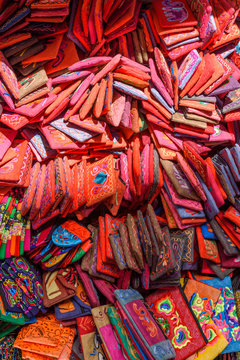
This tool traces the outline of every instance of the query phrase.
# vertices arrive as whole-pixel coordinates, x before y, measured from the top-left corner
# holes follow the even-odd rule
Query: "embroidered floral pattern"
[[[97,166],[93,168],[92,172],[91,170],[91,175],[94,176],[93,182],[97,184],[96,186],[92,188],[92,194],[97,194],[101,191],[107,191],[108,189],[108,187],[106,183],[109,176],[108,172],[107,171],[107,163],[103,163],[101,167]]]
[[[224,335],[227,340],[229,337],[229,331],[228,327],[223,320],[219,319],[214,319],[214,321],[218,327]]]
[[[146,327],[146,328],[149,333],[151,337],[155,337],[157,334],[157,328],[153,321],[150,319],[146,310],[146,309],[143,308],[145,307],[141,307],[137,308],[137,304],[134,303],[133,306],[133,310],[134,310],[137,315],[138,313],[139,318],[141,321],[143,326]]]
[[[187,328],[187,327],[181,324],[181,320],[178,312],[176,311],[175,306],[173,299],[169,296],[168,295],[161,300],[162,301],[157,302],[156,307],[156,309],[157,313],[161,314],[161,313],[169,317],[169,321],[176,326],[174,330],[174,336],[172,339],[172,343],[174,347],[180,349],[184,347],[189,343],[192,338],[190,334],[190,332]],[[166,335],[168,336],[169,332],[169,325],[168,321],[161,318],[158,318],[159,321]]]
[[[190,343],[192,338],[189,331],[186,326],[180,325],[174,329],[174,333],[175,335],[172,340],[172,345],[173,343],[174,347],[180,349],[184,347],[189,343]]]
[[[176,358],[180,360],[187,359],[192,354],[196,353],[205,346],[206,342],[200,329],[190,308],[189,303],[187,303],[186,298],[179,287],[165,290],[162,289],[157,291],[146,298],[146,302],[154,313],[156,318],[160,324],[166,336],[167,336],[175,350]]]
[[[198,293],[193,293],[193,294],[190,300],[190,304],[197,318],[199,317],[203,310],[204,304],[204,302],[200,297]]]
[[[231,328],[235,327],[235,328],[239,326],[238,321],[235,302],[233,294],[230,288],[226,287],[227,288],[223,289],[222,294],[219,299],[218,303],[215,309],[215,316],[219,315],[220,320],[219,322],[223,324],[223,327],[220,328],[224,331],[226,328],[224,325],[225,324],[227,323]],[[235,331],[236,335],[238,333],[238,339],[240,339],[240,335],[239,331],[237,332]],[[222,316],[225,315],[224,317]]]
[[[160,324],[166,336],[170,335],[169,334],[169,324],[165,319],[161,318],[157,318],[158,323]]]
[[[236,352],[240,350],[240,327],[238,321],[236,310],[236,306],[234,297],[231,285],[231,279],[226,276],[224,280],[215,279],[213,280],[206,280],[205,283],[211,286],[213,286],[221,290],[221,294],[215,308],[213,318],[214,322],[220,330],[229,344],[223,352],[223,353]]]
[[[208,326],[208,328],[206,328],[205,333],[206,336],[208,341],[212,343],[213,343],[213,341],[217,336],[217,335],[213,328]]]
[[[215,315],[217,315],[224,311],[224,300],[222,296],[220,296],[216,306],[215,309]]]
[[[220,336],[219,332],[216,326],[213,322],[211,324],[210,322],[207,324],[202,324],[202,329],[208,341],[208,344],[202,348],[199,352],[199,354],[206,352],[206,355],[204,356],[207,356],[208,352],[207,352],[209,348],[212,348],[213,350],[213,345],[220,346],[221,346],[221,341],[222,341],[219,336]],[[219,342],[220,340],[220,344]]]
[[[175,306],[173,300],[168,296],[167,296],[157,303],[157,308],[156,310],[161,313],[162,312],[166,314],[168,316],[172,315],[175,309]]]

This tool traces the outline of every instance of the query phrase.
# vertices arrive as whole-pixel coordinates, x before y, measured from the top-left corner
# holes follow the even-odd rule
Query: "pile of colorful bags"
[[[240,359],[240,72],[240,2],[236,0],[114,0],[0,0],[0,350],[2,359],[47,360],[51,359],[70,360],[141,360],[187,360]]]

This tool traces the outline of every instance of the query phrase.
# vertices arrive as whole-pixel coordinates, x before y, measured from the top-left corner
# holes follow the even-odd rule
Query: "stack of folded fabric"
[[[0,0],[0,346],[2,359],[50,360],[133,359],[219,360],[240,359],[240,283],[239,279],[240,233],[240,0],[103,0]]]

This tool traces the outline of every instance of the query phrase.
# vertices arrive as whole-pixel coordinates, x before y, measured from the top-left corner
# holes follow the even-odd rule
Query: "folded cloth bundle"
[[[239,358],[239,329],[240,182],[240,8],[238,0],[131,0],[18,0],[12,1],[0,0],[0,273],[0,346],[3,359],[45,360],[50,359],[72,360],[89,359],[151,359],[226,360]]]

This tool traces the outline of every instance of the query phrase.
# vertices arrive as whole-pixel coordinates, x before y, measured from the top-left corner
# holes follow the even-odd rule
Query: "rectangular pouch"
[[[43,306],[43,298],[41,293],[42,287],[40,278],[39,273],[35,270],[33,266],[30,266],[28,262],[24,258],[20,257],[12,258],[5,260],[2,264],[2,270],[6,271],[11,277],[16,279],[16,282],[23,293],[22,297],[23,303],[28,299],[25,299],[25,295],[32,300],[32,306],[33,307],[29,308],[30,316],[35,316]],[[30,290],[28,287],[28,280],[31,276],[32,282],[32,287]],[[24,314],[28,315],[28,311]]]
[[[236,312],[236,306],[232,288],[231,279],[228,275],[222,280],[216,278],[204,280],[200,280],[200,281],[217,289],[221,290],[221,294],[218,300],[218,302],[214,310],[213,319],[214,323],[219,327],[221,332],[229,343],[227,347],[223,350],[222,354],[235,352],[240,351],[240,341],[239,343],[240,329],[239,324]]]
[[[109,319],[108,314],[108,309],[110,305],[104,305],[99,307],[92,309],[92,315],[99,334],[100,336],[109,359],[118,360],[124,360],[125,358],[121,347],[116,338],[114,334],[114,331]]]
[[[80,339],[83,353],[84,359],[89,360],[93,359],[94,360],[99,360],[99,358],[104,358],[104,353],[101,346],[101,339],[99,342],[99,336],[96,330],[96,327],[92,316],[85,316],[77,318],[77,326]]]
[[[32,168],[31,170],[30,177],[30,182],[28,187],[25,192],[23,199],[21,213],[24,216],[28,213],[31,207],[32,203],[35,193],[36,189],[36,185],[39,171],[40,171],[40,163],[38,162],[36,162]]]
[[[18,85],[17,78],[11,66],[8,61],[5,57],[1,51],[0,54],[0,73],[3,80],[5,84],[10,91],[16,100],[17,99],[20,97],[20,93]]]
[[[134,345],[127,333],[127,332],[115,307],[111,306],[108,309],[108,313],[109,319],[114,329],[116,335],[120,344],[121,344],[123,350],[128,359],[133,360],[140,360],[141,358],[138,354]]]
[[[208,239],[204,238],[203,233],[202,235],[201,227],[197,226],[196,229],[196,235],[198,243],[198,247],[200,255],[200,257],[204,259],[209,260],[215,263],[220,264],[221,261],[220,258],[216,241],[212,239]]]
[[[101,239],[99,236],[99,239],[97,249],[97,255],[96,260],[97,266],[96,268],[99,273],[102,273],[111,277],[118,278],[119,278],[119,270],[117,265],[116,262],[109,262],[104,261],[103,257],[103,253],[105,246],[105,241],[103,237],[103,240],[104,242],[101,241],[102,237],[101,235]],[[103,234],[104,236],[105,238],[105,234]],[[99,235],[100,237],[100,232]]]
[[[57,157],[54,162],[55,176],[56,181],[55,184],[55,201],[53,206],[52,211],[56,210],[56,209],[61,201],[64,197],[66,192],[66,186],[64,172],[63,165],[63,161],[61,157]]]
[[[112,282],[114,281],[114,277],[112,277],[112,271],[110,275],[109,271],[108,272],[108,273],[100,271],[98,269],[102,270],[102,269],[106,270],[112,270],[108,267],[110,266],[102,265],[104,264],[100,261],[101,259],[101,251],[99,243],[99,230],[95,228],[93,229],[92,235],[93,245],[91,251],[91,255],[89,261],[88,267],[88,272],[89,274],[99,278],[99,277],[108,281]],[[87,270],[85,267],[84,270]]]
[[[106,234],[105,221],[105,217],[101,216],[98,217],[99,231],[99,238],[101,253],[102,260],[103,262],[107,262],[106,251]],[[113,258],[112,259],[113,261]]]
[[[44,48],[44,44],[41,42],[38,43],[27,49],[10,57],[9,60],[10,64],[13,66],[22,62],[33,55],[40,53]]]
[[[55,176],[54,166],[54,162],[52,159],[48,164],[46,170],[45,180],[45,184],[40,208],[40,217],[44,217],[50,210],[54,204],[55,202],[55,181],[54,174]]]
[[[46,138],[51,148],[54,149],[58,150],[63,149],[79,149],[79,145],[77,145],[76,140],[73,139],[59,130],[53,127],[49,124],[45,124],[45,125],[40,128],[42,129],[40,129]]]
[[[104,295],[107,300],[111,303],[115,303],[115,300],[114,291],[116,288],[116,286],[111,284],[108,282],[104,280],[100,279],[93,279],[93,282],[96,287],[101,293],[103,295]]]
[[[150,277],[151,280],[153,281],[159,278],[163,275],[167,273],[169,271],[174,269],[176,265],[176,262],[173,250],[171,243],[169,230],[167,226],[166,226],[162,228],[162,233],[163,239],[160,250],[160,255],[157,263],[156,270],[151,272]]]
[[[72,123],[71,125],[64,122],[64,118],[59,118],[50,122],[51,126],[52,126],[60,131],[65,134],[76,140],[81,143],[86,141],[90,139],[95,135],[97,135],[92,131],[91,131],[84,129],[78,129],[80,128]]]
[[[39,130],[35,130],[33,131],[30,129],[24,129],[22,132],[23,136],[29,141],[40,156],[41,157],[39,158],[44,160],[50,157],[56,156],[56,151],[51,149],[48,144],[46,140],[40,132]]]
[[[3,128],[0,128],[1,145],[0,156],[0,160],[2,160],[7,151],[10,147],[16,135],[16,131],[14,130],[7,129]]]
[[[57,270],[53,272],[48,272],[43,274],[43,290],[44,306],[49,307],[70,298],[76,294],[77,283],[76,279],[76,275],[68,269],[62,270]],[[67,281],[64,280],[64,276],[69,277]]]
[[[233,223],[238,226],[240,226],[240,214],[239,212],[235,207],[231,206],[224,212],[224,217],[231,221]]]
[[[14,344],[15,338],[9,334],[9,336],[4,336],[0,343],[0,348],[2,359],[3,360],[19,360],[22,355],[20,350],[15,348],[14,349]],[[14,329],[14,326],[12,326],[12,329],[9,326],[10,330],[15,330]],[[2,335],[2,330],[1,333]]]
[[[21,141],[17,141],[15,140],[12,145],[13,149],[15,149],[16,153],[16,156],[8,162],[1,167],[0,182],[11,182],[12,184],[16,183],[19,179],[21,168],[23,164],[24,155],[25,155],[27,148],[27,141],[25,140]]]
[[[159,162],[159,155],[157,150],[154,146],[153,153],[153,183],[150,189],[148,197],[148,201],[150,201],[151,202],[153,197],[155,196],[157,190],[160,186],[159,180],[162,175],[162,173]],[[150,145],[150,149],[151,151],[151,147]],[[150,153],[151,155],[151,152]]]
[[[191,263],[194,261],[194,247],[195,231],[195,227],[190,227],[187,229],[183,230],[179,230],[171,231],[171,234],[178,235],[184,235],[186,236],[186,240],[183,255],[182,262],[186,262]]]
[[[145,259],[149,267],[153,266],[152,265],[152,245],[149,233],[144,219],[141,210],[139,210],[137,211],[138,223],[138,227],[139,233],[141,240],[144,245],[145,253]]]
[[[58,34],[52,37],[51,38],[51,42],[45,44],[44,48],[40,51],[36,55],[34,54],[23,61],[23,65],[27,65],[31,63],[37,62],[48,61],[56,58],[58,52],[63,36],[63,34]]]
[[[79,208],[85,204],[87,200],[87,192],[85,180],[86,172],[86,160],[82,160],[81,162],[77,164],[78,170],[78,176],[77,185],[78,183],[77,192],[77,204],[78,208]]]
[[[106,206],[113,216],[117,216],[118,211],[120,207],[127,187],[125,183],[121,178],[122,177],[116,175],[116,190],[117,192],[113,196],[108,198],[105,202],[105,204]]]
[[[173,90],[171,74],[167,63],[165,57],[161,51],[158,47],[155,47],[154,50],[154,56],[158,71],[163,82],[167,90],[172,98],[173,98]]]
[[[193,311],[198,319],[200,319],[202,323],[207,323],[211,318],[213,314],[216,305],[221,294],[220,290],[196,280],[194,279],[186,279],[184,286],[184,292],[191,306]],[[202,303],[200,307],[198,307],[198,303]]]
[[[46,84],[48,80],[48,78],[44,69],[38,69],[37,72],[34,73],[24,78],[18,82],[19,92],[19,99],[21,99],[32,92],[32,91],[36,90]]]
[[[238,268],[240,267],[239,256],[239,251],[237,254],[233,255],[228,255],[226,251],[222,246],[221,244],[218,244],[218,248],[221,260],[221,263],[222,267],[227,268]]]
[[[240,240],[239,235],[235,230],[234,226],[227,220],[224,221],[224,218],[222,214],[220,213],[219,212],[219,216],[216,217],[217,222],[221,227],[227,235],[228,237],[235,246],[236,247],[234,251],[234,254],[236,250],[239,249],[239,242]]]
[[[134,218],[132,215],[128,214],[127,216],[126,223],[127,226],[130,243],[130,247],[134,257],[135,258],[137,263],[141,270],[145,269],[144,268],[144,260],[143,251],[141,247],[140,241],[138,237],[138,232],[136,223]]]
[[[59,322],[56,321],[55,316],[51,315],[51,317],[48,315],[37,319],[39,320],[34,324],[31,324],[27,326],[22,328],[18,335],[14,345],[17,348],[24,350],[33,352],[35,354],[44,355],[52,358],[64,359],[64,357],[60,357],[67,343],[71,348],[74,337],[75,331],[74,327],[62,327]],[[35,342],[30,342],[24,339],[32,339],[32,334],[35,334]],[[59,335],[56,338],[56,333]],[[71,343],[68,343],[71,338]]]
[[[146,198],[146,193],[148,194],[150,190],[149,187],[150,164],[149,160],[150,148],[149,144],[146,144],[141,154],[141,199]]]
[[[225,168],[222,164],[218,162],[218,160],[215,155],[212,159],[214,167],[219,180],[224,190],[225,191],[230,202],[234,204],[235,202],[234,198],[236,194],[235,193],[234,189],[233,189],[227,174]]]
[[[206,59],[206,64],[202,75],[200,79],[200,80],[190,92],[190,96],[193,96],[192,91],[196,91],[196,95],[200,95],[203,92],[216,81],[224,74],[224,70],[223,70],[222,66],[215,55],[216,54],[212,54],[208,57],[204,57],[205,61]],[[201,82],[201,86],[199,89],[200,81]]]
[[[41,200],[43,195],[44,185],[46,170],[46,166],[47,165],[43,164],[40,169],[37,180],[36,185],[36,189],[39,191],[35,191],[35,194],[32,203],[29,217],[30,219],[31,220],[35,218],[38,214],[40,210]]]
[[[207,88],[204,92],[207,96],[208,95],[213,91],[223,84],[224,84],[227,79],[231,76],[234,71],[234,70],[228,60],[223,59],[223,58],[220,54],[216,56],[224,71],[224,74],[217,80]]]
[[[31,146],[28,144],[26,151],[23,158],[23,161],[20,174],[19,179],[16,184],[16,186],[20,186],[25,187],[25,188],[29,186],[30,176],[31,167],[32,167],[33,154],[31,150]]]
[[[183,13],[182,11],[180,15],[171,12],[171,9],[172,3],[170,3],[166,6],[164,1],[160,1],[156,3],[154,1],[153,6],[153,7],[158,17],[159,22],[164,29],[165,30],[174,28],[175,29],[179,27],[193,26],[197,24],[196,20],[193,14],[190,9],[186,0],[182,0],[179,2],[181,9],[185,9]]]
[[[196,211],[201,211],[204,209],[203,208],[200,202],[198,201],[187,199],[180,196],[178,194],[172,183],[169,178],[165,171],[163,171],[164,179],[164,186],[169,194],[170,197],[175,205],[183,206],[186,208]]]
[[[142,271],[139,267],[134,256],[133,256],[132,252],[130,248],[130,244],[128,230],[126,225],[122,223],[121,223],[119,227],[119,231],[121,238],[123,250],[126,261],[128,268],[140,274],[142,273]]]
[[[185,87],[187,83],[193,75],[199,65],[201,61],[201,58],[198,53],[196,49],[194,49],[187,55],[181,65],[180,65],[178,74],[179,80],[179,87],[181,90]]]
[[[154,272],[156,269],[157,263],[160,253],[160,251],[156,236],[154,232],[153,226],[152,226],[150,218],[148,214],[146,216],[146,222],[149,233],[151,243],[152,247],[152,267],[151,267]]]
[[[208,343],[202,350],[197,353],[196,358],[205,360],[206,358],[213,359],[224,350],[228,343],[221,332],[219,327],[213,322],[212,317],[214,309],[216,305],[221,292],[217,289],[201,283],[198,281],[192,279],[188,279],[186,285],[185,283],[184,292],[189,302],[192,309],[200,323],[200,324],[205,335],[207,337]]]
[[[206,268],[206,273],[213,275],[214,273],[219,279],[223,280],[225,277],[230,275],[233,271],[233,269],[231,269],[225,268],[220,265],[214,263],[210,261],[203,260],[202,265],[202,271],[204,274],[204,268]]]
[[[211,227],[209,223],[206,223],[201,226],[201,231],[204,238],[207,239],[218,240],[217,236],[216,235]]]
[[[65,175],[66,191],[65,196],[64,198],[59,205],[59,210],[63,217],[65,217],[71,204],[73,201],[74,195],[73,190],[74,192],[73,185],[73,175],[69,164],[68,157],[66,156],[64,156],[63,161],[64,177]]]
[[[126,262],[122,244],[121,236],[118,230],[112,234],[109,235],[109,238],[112,249],[114,256],[116,262],[120,270],[128,269],[127,268],[127,262]]]
[[[183,257],[185,246],[185,244],[187,240],[187,236],[183,233],[179,234],[170,232],[170,237],[173,250],[176,262],[175,271],[179,272],[181,269]]]
[[[192,163],[199,173],[203,179],[206,184],[209,185],[209,182],[207,172],[207,168],[206,164],[202,158],[197,152],[191,145],[189,142],[185,141],[183,143],[183,149],[184,157]]]
[[[0,296],[0,303],[1,307],[0,314],[0,320],[9,323],[17,325],[25,325],[25,323],[29,321],[29,319],[25,314],[21,313],[6,311],[2,298]]]
[[[55,315],[57,320],[62,321],[70,320],[78,318],[82,316],[91,315],[91,309],[90,305],[89,308],[81,307],[78,302],[75,301],[73,297],[70,299],[65,301],[60,303],[60,304],[55,305]]]
[[[180,167],[181,166],[172,162],[172,161],[160,159],[161,164],[169,177],[178,194],[183,197],[185,197],[192,200],[195,200],[199,201],[199,198],[195,192],[192,186],[188,180],[186,176]]]
[[[147,348],[146,348],[142,338],[140,335],[140,333],[136,332],[132,323],[128,318],[128,316],[125,312],[121,304],[120,304],[118,300],[116,303],[117,309],[125,328],[128,334],[132,341],[135,345],[135,347],[138,352],[138,353],[142,359],[149,359],[153,360],[153,357]],[[134,277],[132,281],[135,287],[138,287],[140,283],[140,279],[138,277]]]
[[[209,222],[217,238],[228,255],[235,255],[238,253],[238,249],[228,236],[216,219],[213,219]]]
[[[176,359],[181,360],[185,359],[206,345],[207,341],[195,316],[191,309],[187,300],[184,294],[180,288],[173,288],[175,289],[163,290],[159,290],[148,296],[147,295],[146,302],[151,309],[162,326],[165,332],[172,344],[176,353]]]
[[[182,155],[179,153],[177,153],[177,159],[180,166],[182,170],[190,182],[194,189],[196,193],[201,199],[201,200],[205,202],[207,199],[203,189],[200,182],[199,181],[193,170],[189,165]]]
[[[234,144],[236,145],[232,148],[231,149],[230,151],[232,156],[234,160],[238,170],[240,169],[240,154],[239,149],[240,149],[238,144]]]
[[[110,155],[102,159],[87,166],[86,174],[87,190],[87,207],[91,206],[113,195],[116,191],[116,178],[114,168],[114,159],[112,155]]]
[[[64,34],[57,56],[61,56],[62,60],[61,63],[57,63],[55,59],[45,65],[45,70],[48,75],[66,68],[79,61],[79,57],[74,43]]]
[[[135,332],[137,332],[141,337],[144,345],[155,359],[161,360],[170,359],[175,357],[175,352],[169,340],[167,340],[161,328],[154,319],[144,304],[142,296],[137,291],[132,289],[126,290],[115,290],[115,295],[128,319],[131,323]]]
[[[5,322],[1,322],[0,325],[0,331],[1,337],[7,336],[9,334],[15,330],[19,328],[19,326],[17,325],[13,325]]]
[[[238,230],[238,226],[233,223],[226,218],[224,218],[224,216],[222,212],[219,212],[218,217],[222,223],[222,227],[224,227],[225,232],[227,228],[228,232],[228,234],[234,242],[237,247],[239,247],[240,235]]]
[[[120,156],[120,169],[121,177],[126,184],[126,189],[124,193],[124,199],[131,202],[132,198],[130,190],[130,185],[128,169],[128,159],[126,154],[122,152]]]
[[[165,289],[166,287],[179,286],[180,286],[180,282],[181,272],[178,272],[174,270],[169,273],[164,275],[160,278],[155,281],[150,283],[150,289],[161,289],[161,288]]]
[[[105,214],[105,253],[106,257],[104,261],[109,261],[114,263],[115,261],[111,245],[109,236],[113,234],[117,231],[118,231],[120,222],[119,221],[117,218],[114,218],[109,215],[110,214]]]

